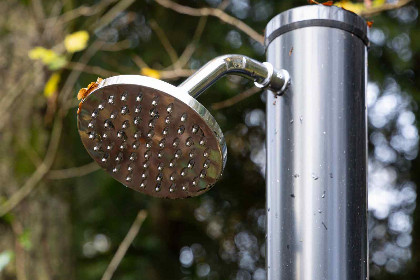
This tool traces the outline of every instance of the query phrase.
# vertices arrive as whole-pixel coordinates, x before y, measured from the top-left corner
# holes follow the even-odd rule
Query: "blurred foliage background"
[[[225,134],[229,155],[223,178],[211,191],[197,198],[169,201],[144,196],[122,186],[92,163],[79,138],[76,125],[77,91],[96,79],[121,74],[142,74],[166,80],[176,85],[213,57],[228,53],[239,53],[264,61],[264,48],[261,43],[265,26],[272,17],[285,10],[307,4],[303,1],[233,0],[180,1],[176,3],[165,0],[113,0],[91,1],[67,0],[9,0],[0,2],[0,142],[0,279],[109,279],[113,273],[113,279],[216,279],[265,280],[265,143],[265,93],[251,87],[250,82],[238,77],[225,78],[213,86],[199,100],[211,110]],[[369,215],[370,269],[371,279],[420,279],[420,213],[416,205],[419,174],[417,105],[420,100],[420,29],[418,23],[418,6],[412,1],[376,1],[338,3],[374,21],[370,31],[368,102],[369,132]],[[120,245],[119,257],[114,255]]]

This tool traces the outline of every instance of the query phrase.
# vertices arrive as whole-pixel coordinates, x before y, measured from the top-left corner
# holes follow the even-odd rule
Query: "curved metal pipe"
[[[260,88],[268,88],[271,90],[280,94],[286,89],[290,82],[290,77],[287,71],[274,69],[270,63],[266,62],[262,63],[242,55],[229,54],[227,55],[217,57],[207,63],[181,84],[178,87],[188,92],[192,96],[196,98],[203,92],[220,78],[226,75],[238,75],[253,80],[255,85]]]

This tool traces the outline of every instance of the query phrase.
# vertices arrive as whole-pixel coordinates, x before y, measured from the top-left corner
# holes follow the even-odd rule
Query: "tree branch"
[[[196,46],[203,32],[207,22],[207,17],[201,17],[198,24],[192,39],[191,43],[189,43],[177,61],[173,64],[173,68],[175,68],[175,69],[184,67],[188,62],[195,51],[196,50]]]
[[[30,147],[28,141],[20,139],[17,140],[18,143],[26,154],[27,154],[28,158],[32,161],[33,165],[36,166],[40,165],[42,162],[42,160],[34,149]]]
[[[125,255],[129,247],[137,235],[143,223],[147,216],[147,210],[140,210],[138,213],[136,218],[124,239],[119,246],[115,254],[107,268],[101,279],[102,280],[110,280],[121,261]]]
[[[91,74],[97,75],[102,77],[106,77],[120,75],[120,73],[107,70],[97,66],[91,66],[83,63],[75,62],[69,62],[64,67],[64,68],[72,70],[74,70]]]
[[[159,72],[161,79],[167,80],[171,80],[180,78],[187,77],[191,76],[195,71],[196,70],[188,69],[175,69],[173,70],[165,70],[159,71]]]
[[[129,49],[131,47],[131,43],[130,40],[126,39],[115,43],[107,43],[102,46],[101,49],[103,51],[117,52],[123,50]]]
[[[15,257],[16,271],[16,280],[25,280],[27,279],[26,275],[25,266],[25,262],[24,249],[22,245],[19,240],[19,238],[23,233],[24,232],[22,224],[17,219],[13,219],[11,223],[11,228],[13,232],[14,236]]]
[[[55,180],[65,179],[84,176],[100,169],[100,167],[96,162],[92,162],[83,166],[68,168],[69,169],[53,170],[49,171],[47,177],[48,179]]]
[[[31,83],[30,81],[33,79],[33,75],[29,73],[24,75],[19,81],[15,83],[9,88],[6,87],[6,90],[2,93],[2,97],[0,100],[0,104],[3,104],[0,108],[0,131],[7,123],[7,119],[13,115],[13,105],[17,102],[16,100],[24,95],[25,91]]]
[[[46,155],[43,161],[36,170],[19,190],[14,193],[7,201],[0,206],[0,218],[6,214],[16,207],[23,199],[27,197],[42,179],[47,173],[51,167],[55,158],[61,134],[62,128],[62,116],[60,113],[56,118],[54,123],[53,130],[51,134],[50,142],[48,148]]]
[[[256,87],[251,87],[243,92],[228,99],[220,102],[214,103],[210,106],[213,110],[217,110],[229,107],[253,95],[261,91],[261,89]]]
[[[179,13],[188,15],[193,16],[211,16],[219,18],[222,21],[233,26],[234,27],[242,31],[249,36],[258,42],[262,44],[264,43],[264,37],[246,24],[242,21],[236,18],[229,15],[220,9],[216,8],[194,8],[178,4],[169,0],[154,0],[163,7],[171,9]]]
[[[143,68],[150,68],[146,62],[139,56],[135,54],[132,57],[132,58],[134,62],[140,69]]]
[[[158,24],[155,20],[150,20],[149,23],[154,32],[155,32],[161,43],[165,49],[171,60],[174,65],[178,59],[178,56],[174,48],[170,42],[164,31]]]
[[[59,25],[64,24],[77,18],[84,16],[86,17],[101,13],[108,6],[117,1],[118,0],[103,0],[105,1],[101,1],[96,4],[91,6],[87,6],[83,5],[76,8],[68,11],[58,16],[48,18],[47,21],[49,26],[52,26],[52,24]]]
[[[94,30],[102,27],[107,25],[108,24],[113,20],[123,11],[129,7],[136,0],[120,0],[122,1],[118,1],[116,5],[114,6],[94,24],[90,27],[90,30]]]

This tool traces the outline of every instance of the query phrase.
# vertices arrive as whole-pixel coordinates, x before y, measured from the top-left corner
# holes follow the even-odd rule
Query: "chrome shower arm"
[[[255,86],[262,88],[267,88],[281,95],[290,83],[290,77],[287,71],[274,69],[270,63],[266,62],[262,63],[242,55],[230,54],[217,57],[210,61],[198,70],[181,84],[178,87],[188,92],[192,96],[196,98],[209,87],[220,78],[226,75],[238,75],[254,81]]]

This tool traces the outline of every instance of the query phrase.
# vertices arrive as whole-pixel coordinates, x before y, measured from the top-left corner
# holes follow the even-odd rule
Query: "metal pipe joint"
[[[246,56],[233,54],[226,55],[217,57],[210,61],[197,71],[180,85],[177,87],[184,89],[193,97],[197,97],[220,78],[226,75],[238,75],[254,81],[255,86],[262,88],[267,88],[280,95],[285,91],[290,83],[290,78],[289,74],[285,69],[277,70],[268,62],[261,63]]]

